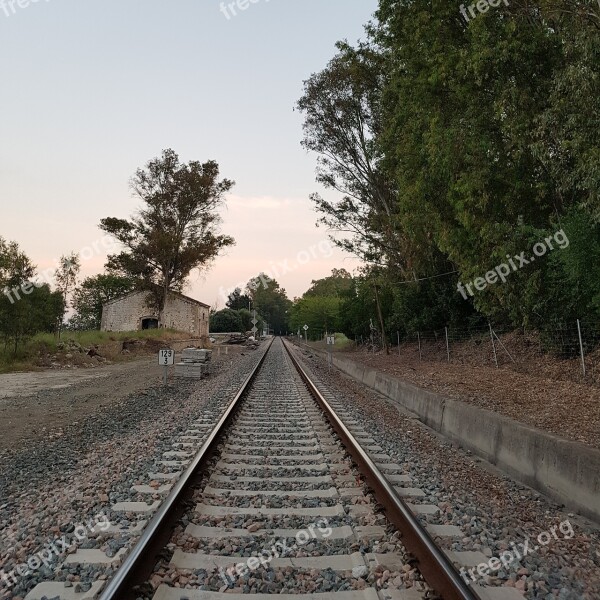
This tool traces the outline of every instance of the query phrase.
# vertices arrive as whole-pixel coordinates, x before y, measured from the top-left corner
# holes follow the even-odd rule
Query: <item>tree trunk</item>
[[[382,339],[383,348],[389,356],[389,348],[387,342],[386,334],[384,324],[379,298],[378,289],[377,285],[374,286],[378,316],[380,324]]]
[[[161,303],[159,307],[159,327],[166,328],[165,323],[164,317],[168,294],[170,283],[167,277],[165,275],[163,290],[163,297]]]

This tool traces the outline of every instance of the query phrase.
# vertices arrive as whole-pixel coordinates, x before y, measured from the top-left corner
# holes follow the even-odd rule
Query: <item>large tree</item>
[[[389,55],[390,72],[382,108],[386,125],[378,141],[398,191],[398,217],[403,231],[410,231],[417,247],[430,247],[447,260],[449,269],[440,264],[430,275],[458,270],[461,281],[471,281],[523,251],[530,253],[532,246],[561,228],[561,221],[572,208],[586,204],[598,207],[598,115],[598,31],[592,20],[582,21],[579,12],[585,3],[551,0],[503,5],[466,23],[453,3],[408,3],[402,0],[381,0],[377,40]],[[540,260],[513,274],[504,285],[491,285],[471,301],[484,314],[519,325],[539,321],[535,309],[539,296],[556,299],[556,288],[548,287],[549,260]],[[594,2],[586,3],[590,13],[594,13]]]
[[[335,244],[369,262],[389,264],[404,268],[407,262],[406,238],[395,225],[395,192],[392,181],[380,164],[383,156],[376,142],[382,127],[381,111],[382,95],[387,77],[386,58],[377,48],[364,44],[355,48],[341,42],[337,44],[338,52],[323,71],[312,75],[304,84],[304,94],[297,106],[304,116],[304,147],[318,155],[317,181],[325,187],[339,193],[327,199],[315,192],[311,197],[321,215],[321,222],[341,235],[330,238]]]
[[[309,289],[303,296],[339,297],[354,289],[354,281],[351,274],[344,269],[335,269],[334,267],[330,276],[317,280],[313,280]]]
[[[132,219],[108,218],[101,220],[101,229],[114,236],[125,248],[121,253],[109,257],[108,268],[125,276],[138,280],[144,288],[152,292],[157,308],[162,312],[169,290],[181,291],[193,270],[206,270],[222,250],[235,242],[232,237],[220,233],[219,228],[221,220],[217,210],[223,202],[224,194],[232,188],[234,183],[227,179],[220,179],[219,166],[215,161],[182,163],[174,150],[164,150],[160,157],[152,159],[145,168],[137,171],[131,182],[133,193],[144,203],[141,209]]]
[[[226,304],[227,307],[234,310],[249,309],[252,300],[250,296],[246,294],[242,294],[241,288],[236,288],[228,297]]]
[[[339,244],[362,257],[378,275],[376,281],[368,277],[375,301],[376,320],[399,331],[491,318],[507,324],[543,327],[552,306],[572,320],[576,311],[595,317],[599,314],[593,270],[586,268],[586,257],[596,255],[600,217],[600,3],[596,0],[516,0],[465,20],[457,3],[380,0],[376,20],[368,27],[369,41],[352,48],[342,42],[330,64],[308,80],[299,106],[305,117],[304,145],[319,155],[317,178],[324,186],[339,193],[324,198],[313,196],[323,221],[339,234],[348,233]],[[571,246],[514,272],[505,283],[487,286],[480,294],[465,300],[457,297],[457,284],[474,281],[511,257],[530,254],[534,245],[563,228],[569,232]],[[560,286],[574,272],[588,274],[585,285]]]

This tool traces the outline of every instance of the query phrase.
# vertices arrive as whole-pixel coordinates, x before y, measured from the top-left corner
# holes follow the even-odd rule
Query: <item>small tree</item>
[[[19,286],[26,282],[31,280],[35,273],[35,268],[28,257],[22,252],[16,242],[8,242],[0,236],[0,289],[11,289]]]
[[[214,333],[223,333],[242,332],[243,327],[242,318],[238,312],[230,309],[224,309],[211,315],[210,320],[210,331]]]
[[[135,288],[135,281],[129,278],[108,274],[101,274],[94,277],[90,277],[84,280],[81,285],[76,288],[73,295],[73,307],[76,313],[70,321],[70,326],[75,329],[84,330],[98,330],[101,326],[102,312],[104,304],[116,298],[123,296]]]
[[[56,283],[57,290],[62,294],[63,302],[63,309],[62,313],[57,320],[57,327],[58,337],[60,338],[64,316],[70,305],[70,295],[76,285],[79,272],[81,267],[79,258],[77,254],[72,253],[68,256],[61,256],[58,268],[55,273]]]

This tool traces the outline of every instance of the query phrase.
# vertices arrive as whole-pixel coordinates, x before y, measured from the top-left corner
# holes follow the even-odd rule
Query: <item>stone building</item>
[[[113,331],[118,332],[160,328],[164,327],[188,333],[198,337],[209,337],[209,306],[196,300],[175,292],[170,292],[167,299],[163,313],[163,322],[161,322],[158,311],[148,305],[149,292],[136,291],[106,303],[103,307],[101,326],[101,331]]]

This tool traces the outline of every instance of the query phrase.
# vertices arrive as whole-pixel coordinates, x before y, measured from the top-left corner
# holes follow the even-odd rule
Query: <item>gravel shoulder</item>
[[[91,369],[56,370],[26,373],[13,373],[0,375],[0,456],[5,452],[18,450],[36,441],[57,439],[64,435],[65,428],[77,423],[102,409],[116,405],[131,394],[142,392],[161,384],[163,375],[163,368],[157,365],[156,355],[123,363],[101,366]],[[230,347],[228,355],[214,356],[214,365],[236,357],[243,351],[237,347]],[[173,382],[173,366],[169,371],[169,379]]]
[[[564,438],[583,443],[595,448],[600,448],[600,389],[587,385],[516,372],[508,368],[497,369],[485,366],[462,365],[439,362],[422,362],[392,355],[372,354],[357,351],[339,353],[339,355],[433,392],[505,415],[522,423],[547,431]]]
[[[154,356],[129,362],[88,369],[8,374],[0,375],[0,452],[18,449],[40,439],[51,439],[62,436],[65,427],[93,414],[99,409],[113,405],[132,393],[143,391],[159,383],[162,373]]]

